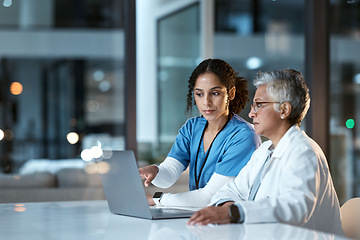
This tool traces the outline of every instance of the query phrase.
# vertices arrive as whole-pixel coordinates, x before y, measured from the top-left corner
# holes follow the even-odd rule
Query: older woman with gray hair
[[[229,182],[214,195],[209,206],[195,213],[190,219],[188,225],[205,225],[211,223],[262,223],[281,222],[336,234],[343,235],[341,224],[339,204],[325,156],[320,147],[298,127],[309,109],[310,103],[309,90],[302,76],[297,70],[285,69],[263,73],[259,72],[253,84],[257,87],[249,117],[253,119],[256,134],[269,138],[253,154],[251,159],[234,180]]]

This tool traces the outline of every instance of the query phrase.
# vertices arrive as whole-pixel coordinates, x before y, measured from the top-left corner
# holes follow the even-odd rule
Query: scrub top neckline
[[[208,125],[208,120],[206,123],[200,139],[196,156],[195,161],[194,172],[196,187],[196,189],[199,189],[199,183],[201,176],[203,170],[213,144],[213,143],[217,137],[227,125],[231,119],[232,118],[232,114],[229,114],[228,118],[225,124],[215,136],[212,141],[209,147],[205,153],[205,157],[202,165],[198,175],[196,174],[197,170],[197,165],[199,154],[200,148],[204,153],[203,140],[204,134],[206,129]]]

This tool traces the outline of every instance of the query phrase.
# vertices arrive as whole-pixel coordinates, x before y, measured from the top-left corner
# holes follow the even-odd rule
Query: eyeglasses
[[[253,102],[251,106],[252,109],[253,107],[254,112],[257,113],[258,111],[262,106],[262,104],[279,104],[282,102]]]

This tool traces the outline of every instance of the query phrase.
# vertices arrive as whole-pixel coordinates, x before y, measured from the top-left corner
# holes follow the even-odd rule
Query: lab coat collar
[[[298,125],[294,124],[296,125],[294,125],[288,129],[288,130],[280,140],[272,155],[273,158],[281,158],[284,152],[288,147],[288,146],[294,137],[295,136],[301,131]],[[272,144],[271,146],[273,146]]]

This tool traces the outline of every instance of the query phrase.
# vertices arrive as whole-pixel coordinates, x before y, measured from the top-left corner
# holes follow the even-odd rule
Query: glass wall
[[[172,145],[180,127],[184,124],[188,116],[185,114],[186,104],[186,99],[188,91],[188,80],[194,68],[197,66],[200,54],[200,15],[199,4],[195,4],[175,12],[158,20],[158,93],[159,113],[158,130],[159,144],[158,152],[160,161],[164,159]]]
[[[31,159],[78,159],[91,160],[93,147],[110,147],[114,149],[125,149],[125,124],[124,39],[124,1],[110,1],[90,0],[80,1],[60,0],[32,0],[30,1],[1,1],[0,10],[0,82],[1,86],[0,101],[0,152],[1,172],[18,172],[25,162]]]
[[[252,80],[258,71],[265,71],[282,68],[294,68],[304,73],[304,46],[305,42],[304,27],[305,18],[304,13],[305,1],[294,0],[288,1],[270,1],[264,0],[260,1],[244,0],[215,0],[214,5],[214,18],[213,34],[214,44],[209,52],[214,53],[212,57],[224,59],[232,65],[236,71],[249,80],[250,98],[251,100],[256,89],[252,85]],[[193,70],[200,61],[200,45],[207,45],[200,41],[209,41],[200,37],[200,27],[212,22],[200,23],[201,18],[199,9],[205,1],[179,10],[157,20],[157,32],[158,64],[157,68],[158,90],[158,127],[159,147],[154,149],[155,162],[162,161],[169,151],[179,129],[189,116],[185,116],[187,86],[187,80]],[[250,110],[249,102],[239,116],[249,121],[248,114]],[[306,127],[304,121],[302,127]]]
[[[332,173],[335,179],[335,183],[341,203],[349,198],[360,195],[360,128],[359,124],[360,116],[359,108],[360,100],[360,64],[359,60],[360,48],[360,1],[331,1],[330,16],[331,21],[329,24],[331,35],[330,39],[331,47],[330,51],[331,57],[330,61],[331,65],[330,80],[330,133],[331,137],[330,142],[330,150],[331,167]]]
[[[282,1],[252,0],[216,0],[215,17],[215,43],[214,47],[215,57],[223,59],[229,62],[240,74],[248,79],[250,92],[250,101],[255,91],[252,85],[252,80],[258,71],[267,71],[275,69],[289,68],[293,68],[304,73],[304,46],[305,42],[304,29],[304,9],[305,1],[301,0]],[[252,121],[247,117],[250,110],[250,103],[247,106],[240,115],[247,120]]]

